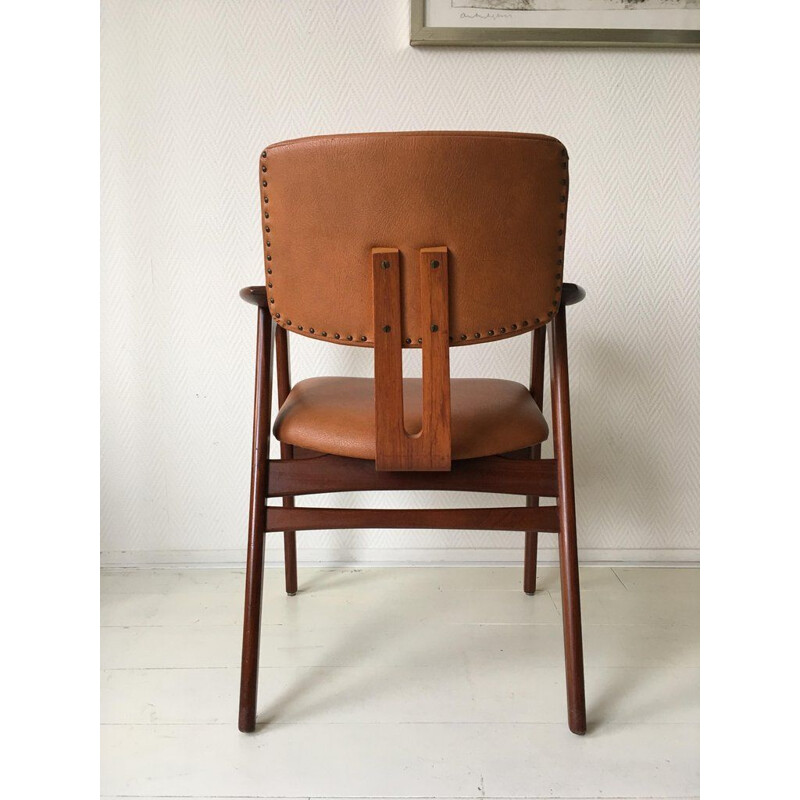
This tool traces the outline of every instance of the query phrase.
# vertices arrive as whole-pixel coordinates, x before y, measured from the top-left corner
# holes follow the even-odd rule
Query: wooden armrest
[[[267,307],[267,301],[266,286],[250,286],[240,290],[239,294],[242,299],[251,304],[261,307]]]
[[[571,283],[564,283],[562,287],[562,294],[561,301],[563,305],[572,305],[581,302],[586,296],[586,291],[579,285]]]
[[[239,293],[242,299],[251,304],[259,306],[267,306],[267,301],[266,286],[251,286],[242,289]],[[572,305],[581,302],[586,296],[586,292],[581,286],[571,283],[564,283],[562,289],[562,296],[561,301],[563,305]]]

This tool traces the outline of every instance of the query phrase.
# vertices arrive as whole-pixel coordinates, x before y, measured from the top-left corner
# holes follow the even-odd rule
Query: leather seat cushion
[[[374,380],[364,378],[322,377],[304,380],[295,385],[278,413],[274,428],[275,437],[282,442],[320,452],[374,461],[376,454],[374,395]],[[548,435],[547,422],[526,387],[514,381],[490,379],[451,379],[451,427],[453,460],[474,458],[518,450],[544,441]],[[421,379],[407,378],[404,382],[404,406],[406,430],[413,433],[421,429],[422,409],[422,383]]]

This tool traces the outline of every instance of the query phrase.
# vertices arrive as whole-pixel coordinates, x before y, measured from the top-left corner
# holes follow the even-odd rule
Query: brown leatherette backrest
[[[447,246],[449,267],[449,333],[451,345],[470,344],[516,335],[546,323],[558,309],[562,280],[568,185],[568,159],[565,147],[552,137],[515,133],[451,132],[411,132],[320,136],[271,144],[261,155],[259,173],[269,309],[279,325],[303,335],[343,344],[374,346],[371,249],[378,247],[399,248],[404,346],[417,347],[423,335],[420,305],[419,251],[423,248]]]

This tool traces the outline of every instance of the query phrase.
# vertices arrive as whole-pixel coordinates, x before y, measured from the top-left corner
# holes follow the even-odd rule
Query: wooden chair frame
[[[288,335],[270,316],[265,286],[244,288],[239,295],[258,309],[251,485],[239,716],[239,730],[250,733],[255,729],[265,533],[284,531],[286,593],[293,596],[297,592],[296,531],[344,528],[427,528],[525,531],[523,590],[528,594],[535,593],[538,532],[558,533],[569,727],[573,733],[584,734],[586,725],[582,641],[571,432],[567,346],[566,307],[581,301],[586,295],[579,285],[564,283],[560,308],[547,325],[533,330],[530,392],[541,409],[543,400],[546,329],[550,331],[549,341],[554,459],[542,459],[540,445],[510,454],[450,462],[448,471],[418,471],[428,469],[448,469],[437,455],[437,433],[410,453],[410,471],[395,471],[391,458],[382,470],[375,462],[315,453],[281,443],[281,459],[269,459],[273,367],[277,375],[278,405],[282,405],[291,390]],[[527,496],[525,507],[466,509],[365,509],[295,508],[295,496],[345,491],[408,490],[418,489],[503,493]],[[397,252],[385,248],[373,252],[373,277],[378,281],[395,279],[380,264]],[[376,357],[388,371],[397,374],[396,356],[387,351],[380,355],[379,330],[376,326]],[[447,428],[449,439],[449,418],[430,423],[424,430]],[[555,497],[558,505],[539,507],[539,497]],[[268,505],[267,498],[282,498],[282,506]],[[382,314],[394,314],[393,309],[380,309]],[[378,426],[396,424],[388,418]],[[404,444],[398,437],[401,461]],[[448,351],[445,334],[442,349]]]

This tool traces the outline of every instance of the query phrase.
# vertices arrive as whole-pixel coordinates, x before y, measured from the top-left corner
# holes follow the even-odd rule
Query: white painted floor
[[[258,731],[241,735],[236,727],[244,572],[232,570],[107,571],[102,576],[102,793],[103,797],[304,798],[683,798],[699,796],[699,571],[690,569],[586,567],[581,570],[589,732],[582,738],[569,733],[566,720],[558,574],[556,568],[540,568],[538,594],[528,598],[521,590],[521,568],[465,567],[447,568],[300,569],[300,592],[291,599],[282,592],[282,570],[268,570],[265,584]]]

